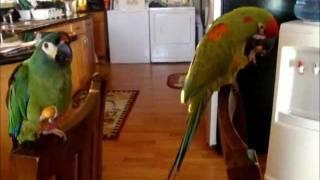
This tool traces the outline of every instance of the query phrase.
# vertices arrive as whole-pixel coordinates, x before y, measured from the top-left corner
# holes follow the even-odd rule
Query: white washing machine
[[[268,180],[319,180],[319,83],[320,77],[319,73],[320,49],[319,35],[320,31],[319,24],[308,24],[301,21],[293,21],[281,24],[279,38],[279,42],[277,62],[277,69],[274,100],[272,121],[265,179]]]
[[[149,29],[149,9],[143,9],[141,10],[111,10],[107,11],[108,22],[108,26],[110,55],[110,59],[111,63],[150,63],[150,52]]]
[[[195,50],[195,7],[169,7],[165,8],[149,8],[150,18],[150,35],[151,57],[151,62],[190,62],[193,58]]]

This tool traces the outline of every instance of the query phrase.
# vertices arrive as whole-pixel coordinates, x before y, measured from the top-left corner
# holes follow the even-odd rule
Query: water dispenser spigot
[[[313,67],[313,71],[314,75],[318,75],[319,74],[320,66],[319,68],[319,63],[315,63]]]
[[[305,68],[303,61],[299,60],[297,63],[297,66],[299,74],[304,74]]]

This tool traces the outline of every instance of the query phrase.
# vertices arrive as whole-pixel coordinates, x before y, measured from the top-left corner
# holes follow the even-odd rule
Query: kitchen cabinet
[[[105,11],[97,11],[99,12],[94,12],[92,13],[93,17],[93,23],[94,39],[95,51],[99,59],[107,59],[108,61],[108,44],[106,43],[108,38],[107,32],[106,29],[106,18]]]
[[[74,60],[79,61],[77,62],[72,62],[72,74],[73,86],[73,90],[76,90],[81,88],[85,82],[87,82],[88,77],[91,72],[90,64],[89,64],[87,59],[88,57],[88,52],[89,50],[87,49],[88,45],[88,37],[84,34],[79,34],[76,41],[71,45],[73,52]],[[81,69],[85,67],[89,68],[84,71]]]
[[[11,148],[12,147],[11,140],[8,133],[8,114],[6,104],[6,98],[8,87],[8,81],[11,75],[11,74],[19,63],[15,63],[15,64],[4,65],[0,66],[0,174],[1,180],[3,179],[10,180],[12,179],[12,174],[11,169],[12,165],[10,160],[9,160]]]
[[[93,26],[92,19],[87,19],[87,20],[75,23],[71,26],[72,28],[72,33],[76,33],[77,35],[77,40],[73,43],[71,45],[73,49],[73,53],[74,57],[73,60],[79,62],[72,62],[72,76],[75,81],[73,82],[74,90],[82,88],[84,88],[91,77],[91,76],[94,71],[94,51],[93,30]],[[86,70],[83,69],[85,68]]]

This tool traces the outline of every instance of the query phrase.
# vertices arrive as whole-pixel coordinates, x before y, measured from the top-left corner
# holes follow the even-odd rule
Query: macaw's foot
[[[256,58],[257,54],[259,56],[264,56],[267,52],[262,45],[259,45],[257,46],[249,52],[248,58],[250,62],[253,62],[251,63],[256,64]]]
[[[232,92],[235,94],[240,94],[240,90],[239,85],[236,80],[232,85]]]
[[[251,50],[248,56],[249,61],[254,64],[256,64],[256,52],[254,48],[253,50]]]
[[[41,132],[43,135],[47,135],[52,134],[57,136],[61,138],[65,141],[67,140],[66,134],[61,130],[56,128],[52,128],[54,129],[46,130],[45,130]]]

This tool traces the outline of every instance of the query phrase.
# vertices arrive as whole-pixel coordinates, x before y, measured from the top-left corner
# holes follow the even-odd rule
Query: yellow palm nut
[[[55,106],[48,106],[44,108],[41,113],[40,119],[47,119],[54,118],[54,116],[55,116],[57,112],[56,112],[57,110]]]

